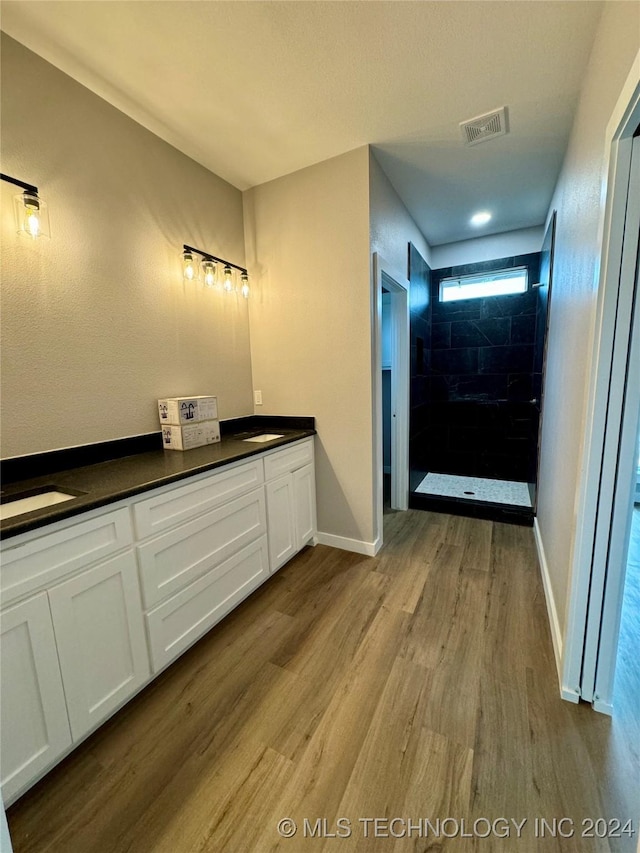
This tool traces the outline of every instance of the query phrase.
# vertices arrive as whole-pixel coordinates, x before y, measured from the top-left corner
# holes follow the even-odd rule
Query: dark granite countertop
[[[315,434],[312,418],[265,418],[251,417],[221,423],[223,439],[218,443],[182,452],[173,450],[152,449],[126,456],[127,440],[123,441],[120,450],[122,456],[84,465],[53,470],[42,476],[17,479],[9,483],[3,478],[2,501],[6,501],[13,496],[35,494],[55,487],[63,491],[78,493],[76,497],[48,507],[14,516],[0,522],[0,539],[5,539],[90,510],[110,504],[125,498],[259,454]],[[283,437],[263,443],[248,443],[242,439],[265,432],[279,432]],[[37,457],[26,457],[30,463],[22,469],[33,473],[37,468]],[[82,448],[85,454],[74,458],[89,459],[92,446]],[[47,463],[50,454],[42,454],[42,467],[57,467]],[[16,464],[20,460],[12,460],[12,470],[19,470]],[[159,438],[152,446],[162,445]]]

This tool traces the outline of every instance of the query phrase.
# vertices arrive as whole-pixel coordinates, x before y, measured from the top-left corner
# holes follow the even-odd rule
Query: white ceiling
[[[602,6],[601,2],[526,0],[447,2],[390,0],[343,2],[270,2],[203,0],[129,1],[69,0],[2,1],[2,29],[185,153],[243,190],[368,143],[431,245],[542,224],[563,157],[583,75]],[[463,147],[457,123],[505,104],[509,107],[511,134],[471,148]],[[467,220],[478,208],[492,210],[493,220],[482,229],[472,229]]]

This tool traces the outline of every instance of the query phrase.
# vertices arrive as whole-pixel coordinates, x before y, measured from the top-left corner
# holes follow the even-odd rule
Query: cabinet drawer
[[[268,455],[264,457],[265,477],[267,480],[276,478],[293,471],[313,461],[313,439],[308,439],[303,442],[280,450]]]
[[[260,460],[254,460],[248,463],[210,474],[197,482],[179,487],[174,487],[134,504],[133,509],[135,528],[139,539],[163,532],[169,528],[190,520],[254,489],[264,482],[263,466]]]
[[[268,577],[268,553],[266,537],[262,536],[149,613],[147,619],[153,671],[157,672],[180,654],[191,644],[205,633]]]
[[[266,516],[264,490],[260,488],[223,506],[137,548],[145,608],[150,608],[204,574],[247,544],[266,533]]]
[[[69,574],[82,569],[130,545],[133,539],[128,509],[122,508],[112,512],[35,537],[12,548],[3,548],[0,581],[3,605],[36,589],[48,586]]]

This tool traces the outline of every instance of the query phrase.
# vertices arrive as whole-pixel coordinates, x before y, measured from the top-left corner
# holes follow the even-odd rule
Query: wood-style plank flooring
[[[583,818],[634,818],[637,827],[640,780],[616,721],[560,700],[543,594],[530,528],[410,510],[385,516],[385,546],[375,559],[320,546],[302,552],[8,811],[15,853],[269,853],[273,851],[473,851],[529,853],[636,850],[636,839],[589,839],[580,837]],[[535,837],[535,818],[570,818],[576,827],[574,837]],[[488,835],[482,818],[527,820],[520,838]],[[297,821],[298,831],[294,838],[281,837],[275,827],[284,817]],[[323,818],[315,837],[304,837],[304,818],[313,826]],[[439,838],[423,822],[427,819],[441,822]],[[367,818],[402,819],[393,824],[361,822]],[[349,837],[327,837],[327,832],[347,832]]]

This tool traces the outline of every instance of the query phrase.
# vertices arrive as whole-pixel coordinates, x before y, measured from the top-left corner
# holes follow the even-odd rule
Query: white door
[[[47,594],[44,592],[2,612],[1,619],[1,764],[2,796],[5,801],[9,800],[56,760],[72,743]]]
[[[49,590],[49,598],[73,738],[77,740],[107,717],[145,682],[149,675],[149,662],[144,629],[135,557],[129,552],[99,565]]]
[[[625,575],[636,481],[636,460],[640,406],[640,294],[638,285],[640,262],[640,137],[636,137],[633,146],[630,183],[627,205],[621,279],[633,282],[630,293],[620,293],[619,322],[624,325],[624,333],[614,349],[614,368],[622,387],[622,404],[620,414],[608,423],[605,450],[613,477],[613,500],[607,496],[608,506],[601,506],[599,513],[610,529],[600,526],[600,536],[608,542],[603,597],[593,596],[588,616],[583,681],[583,696],[592,692],[594,707],[607,713],[612,712],[612,700]]]

